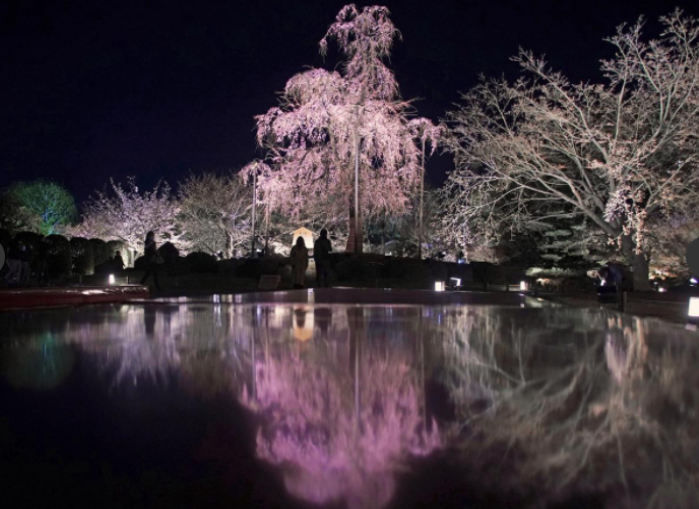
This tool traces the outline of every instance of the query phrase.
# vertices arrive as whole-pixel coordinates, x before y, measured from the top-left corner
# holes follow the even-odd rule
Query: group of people
[[[316,266],[317,287],[329,287],[330,255],[332,248],[331,243],[328,237],[327,229],[323,228],[320,233],[320,237],[315,242],[313,247]],[[309,263],[309,254],[303,237],[299,236],[291,250],[290,257],[292,268],[292,283],[295,288],[304,288],[306,285],[306,273]]]
[[[319,287],[329,287],[330,257],[332,246],[326,229],[322,229],[319,237],[314,244],[314,258],[316,263],[317,283]],[[306,284],[306,273],[309,263],[309,252],[303,237],[299,236],[291,250],[290,257],[292,268],[292,282],[295,288],[304,288]],[[158,265],[163,262],[158,252],[154,232],[150,231],[146,235],[144,257],[147,264],[145,273],[140,282],[144,286],[149,277],[153,277],[156,288],[160,290],[158,271]]]

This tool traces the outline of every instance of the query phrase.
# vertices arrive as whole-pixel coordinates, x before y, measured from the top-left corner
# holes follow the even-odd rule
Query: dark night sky
[[[119,180],[135,174],[140,185],[150,187],[162,177],[172,183],[192,171],[236,169],[256,156],[253,116],[273,106],[287,79],[307,66],[335,65],[331,57],[324,65],[316,45],[345,2],[328,0],[265,1],[229,0],[0,0],[0,187],[19,179],[51,178],[67,186],[81,202],[96,188],[102,188],[111,176]],[[600,81],[598,59],[612,56],[611,46],[601,40],[623,22],[633,23],[642,13],[648,18],[646,33],[658,36],[657,18],[680,5],[688,15],[699,16],[699,2],[686,0],[648,2],[607,0],[431,0],[385,1],[405,39],[396,46],[392,61],[404,98],[423,98],[416,104],[420,114],[438,121],[462,92],[476,84],[479,75],[517,77],[518,69],[509,59],[520,46],[546,56],[551,64],[575,81]],[[448,155],[429,162],[430,181],[439,185],[450,166]]]

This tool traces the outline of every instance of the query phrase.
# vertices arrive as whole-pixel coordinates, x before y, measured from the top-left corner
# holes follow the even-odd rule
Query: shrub
[[[179,250],[170,242],[166,242],[158,248],[158,252],[163,259],[165,264],[170,264],[177,263],[180,257]]]
[[[45,238],[47,249],[46,248],[48,274],[50,278],[56,279],[69,276],[71,272],[72,260],[71,246],[69,241],[64,237],[60,235],[50,235]]]
[[[30,264],[33,270],[38,269],[39,259],[39,254],[41,243],[44,237],[40,234],[34,232],[24,231],[25,232],[20,232],[15,235],[14,240],[23,244],[31,251],[31,257]]]
[[[13,238],[11,233],[8,230],[4,229],[0,229],[0,246],[1,244],[4,248],[6,255],[8,251]]]
[[[398,279],[402,278],[407,274],[408,264],[399,259],[395,258],[388,258],[386,263],[384,267],[384,273],[385,277],[393,279]]]
[[[434,261],[429,261],[426,266],[430,272],[428,277],[435,280],[447,281],[448,277],[448,268],[446,263]]]
[[[503,267],[486,262],[472,262],[473,270],[473,281],[476,283],[505,284],[506,280],[506,272]]]
[[[94,256],[93,247],[89,240],[81,237],[73,237],[70,242],[72,257],[72,269],[73,273],[81,275],[90,275],[94,274]]]
[[[140,256],[135,260],[134,265],[134,269],[140,271],[146,271],[148,268],[148,262],[145,257],[146,256]]]
[[[256,279],[263,275],[274,275],[281,274],[282,266],[286,263],[284,258],[269,257],[267,258],[245,259],[238,260],[235,273],[237,277],[245,278]]]
[[[95,238],[89,240],[93,250],[94,265],[96,267],[106,262],[112,258],[110,258],[109,249],[107,243],[101,239]]]
[[[215,273],[217,270],[217,263],[215,257],[207,253],[201,252],[194,252],[187,255],[182,262],[187,273]]]
[[[334,270],[336,271],[338,280],[342,281],[364,279],[372,278],[374,275],[374,267],[364,259],[357,257],[351,257],[337,263]]]
[[[237,273],[237,268],[240,263],[238,260],[233,258],[234,259],[229,259],[221,260],[217,261],[218,271],[219,273],[231,276],[235,276]]]
[[[461,279],[462,284],[467,284],[473,282],[473,267],[469,264],[465,264],[449,263],[448,266],[449,277],[455,277]]]

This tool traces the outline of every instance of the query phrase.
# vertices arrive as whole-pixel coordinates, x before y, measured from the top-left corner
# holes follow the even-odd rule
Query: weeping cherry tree
[[[340,71],[313,69],[295,75],[287,82],[278,106],[257,117],[257,143],[267,151],[270,170],[269,178],[259,181],[263,194],[267,186],[275,185],[280,199],[273,205],[296,217],[315,206],[330,207],[327,213],[336,218],[350,210],[350,230],[357,232],[348,243],[349,250],[360,252],[362,244],[361,218],[379,214],[404,214],[410,207],[410,194],[420,181],[421,155],[408,121],[410,103],[401,99],[395,75],[383,62],[390,54],[394,39],[401,36],[390,20],[388,8],[378,6],[366,7],[360,10],[352,4],[342,9],[320,43],[321,54],[326,55],[330,41],[334,40],[346,60]]]

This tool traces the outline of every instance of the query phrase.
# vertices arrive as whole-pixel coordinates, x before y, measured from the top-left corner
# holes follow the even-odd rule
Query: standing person
[[[314,257],[316,264],[316,269],[317,283],[319,287],[329,287],[329,260],[332,249],[331,243],[327,237],[327,231],[324,227],[320,233],[320,237],[314,242]]]
[[[116,251],[115,255],[112,261],[115,269],[116,270],[120,271],[124,269],[125,265],[122,257],[120,253],[120,251]]]
[[[161,289],[159,284],[158,271],[158,257],[157,246],[154,237],[154,231],[149,231],[146,236],[144,257],[146,260],[147,266],[147,270],[140,282],[141,285],[145,285],[148,278],[152,273],[154,279],[157,291]]]
[[[305,245],[303,237],[299,236],[297,239],[296,244],[292,247],[290,256],[292,267],[292,282],[295,288],[304,288],[305,284],[305,275],[308,265],[308,250]]]
[[[30,246],[22,242],[20,251],[21,271],[19,282],[20,285],[27,285],[31,276],[31,267],[32,253],[31,246]]]

